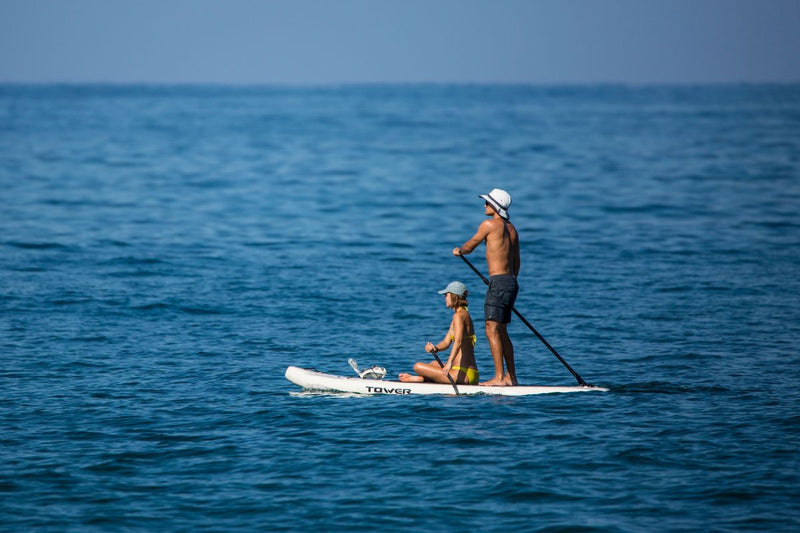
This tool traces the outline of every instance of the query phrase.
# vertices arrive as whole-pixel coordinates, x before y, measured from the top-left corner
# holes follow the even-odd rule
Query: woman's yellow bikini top
[[[472,342],[473,348],[476,344],[477,342],[477,336],[474,334],[470,336],[466,336],[465,338],[470,339]],[[455,340],[455,336],[451,334],[450,338],[451,342]]]
[[[473,348],[476,345],[477,341],[477,337],[475,334],[471,335],[465,336],[465,338],[472,340],[472,344]],[[455,340],[455,336],[451,334],[450,339],[451,342]],[[468,312],[468,307],[465,306],[460,308],[464,310]]]

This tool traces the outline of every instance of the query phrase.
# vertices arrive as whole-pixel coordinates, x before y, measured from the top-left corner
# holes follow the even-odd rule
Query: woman
[[[418,362],[412,368],[417,375],[406,373],[399,374],[400,381],[407,382],[417,382],[430,381],[448,384],[450,382],[447,376],[449,374],[457,384],[478,384],[479,378],[474,352],[474,346],[477,340],[472,321],[467,308],[467,298],[468,292],[466,286],[458,281],[453,281],[443,290],[438,292],[445,295],[445,303],[448,308],[453,309],[453,317],[447,334],[443,340],[437,344],[427,342],[424,349],[429,353],[436,353],[451,347],[450,354],[443,369],[436,360],[430,363]]]

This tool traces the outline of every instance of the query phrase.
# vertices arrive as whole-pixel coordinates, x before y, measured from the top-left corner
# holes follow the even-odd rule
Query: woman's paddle
[[[511,309],[514,313],[537,337],[558,359],[569,371],[577,380],[580,385],[589,386],[589,384],[576,372],[569,365],[558,353],[526,319],[514,308]],[[459,255],[464,262],[479,276],[486,285],[489,285],[489,280],[478,271],[464,255]]]
[[[452,377],[449,373],[446,373],[447,376],[449,380],[455,391],[456,395],[459,395],[459,392],[457,388],[456,384]],[[430,352],[434,357],[438,363],[444,369],[444,365],[438,356],[435,352]]]

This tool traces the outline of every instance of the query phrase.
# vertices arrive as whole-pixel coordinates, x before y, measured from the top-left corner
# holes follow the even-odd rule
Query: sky
[[[365,83],[504,83],[557,84],[612,83],[645,84],[800,82],[800,0],[151,0],[0,0],[0,82],[37,83],[133,83],[294,84],[307,85]]]

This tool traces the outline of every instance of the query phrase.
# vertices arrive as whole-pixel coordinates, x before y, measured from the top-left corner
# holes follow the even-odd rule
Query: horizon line
[[[738,81],[734,80],[714,81],[593,81],[416,81],[323,81],[316,82],[266,81],[138,81],[131,80],[121,81],[85,80],[77,81],[39,80],[0,80],[1,86],[106,86],[187,87],[265,88],[270,87],[293,88],[317,88],[371,86],[491,86],[538,87],[681,87],[704,86],[754,86],[777,85],[784,86],[800,84],[800,78],[792,80],[756,80]]]

